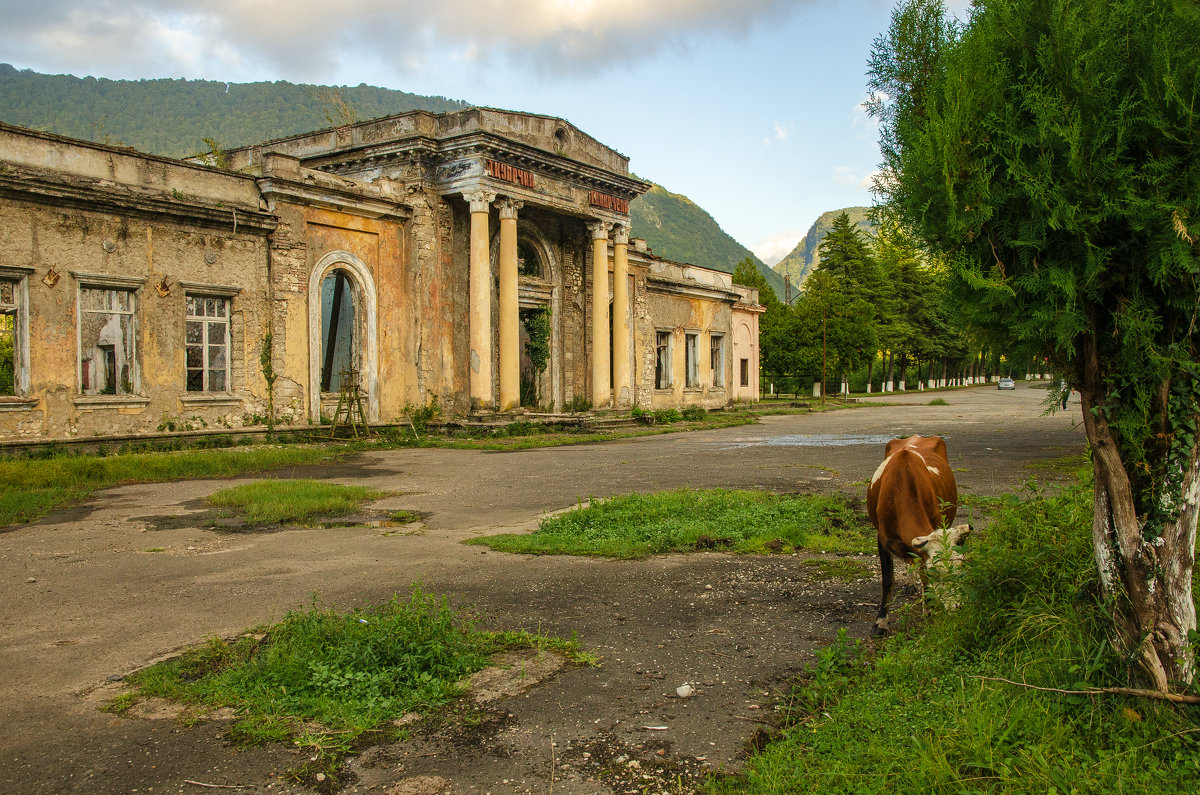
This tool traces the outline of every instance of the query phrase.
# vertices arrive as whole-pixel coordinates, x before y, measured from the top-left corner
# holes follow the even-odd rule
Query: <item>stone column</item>
[[[613,369],[613,407],[628,407],[632,405],[632,386],[630,356],[632,347],[631,330],[629,322],[628,257],[628,227],[619,223],[614,228],[613,305],[613,340],[612,347]]]
[[[593,241],[592,337],[592,402],[594,408],[606,407],[610,401],[609,366],[609,332],[608,235],[612,224],[598,221],[588,225]]]
[[[493,405],[492,343],[492,317],[491,298],[489,208],[496,195],[479,190],[465,195],[470,204],[469,295],[470,371],[470,392],[472,408],[481,408]]]
[[[505,197],[497,202],[500,219],[499,278],[499,410],[506,411],[519,407],[520,402],[519,363],[519,319],[518,296],[517,229],[517,212],[524,204]]]

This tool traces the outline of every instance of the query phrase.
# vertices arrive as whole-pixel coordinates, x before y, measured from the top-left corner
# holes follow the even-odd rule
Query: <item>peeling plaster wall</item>
[[[94,436],[152,432],[169,419],[181,427],[241,427],[245,416],[265,411],[265,387],[258,361],[264,327],[261,320],[266,302],[266,240],[260,235],[192,229],[98,212],[0,200],[0,243],[9,264],[34,269],[27,279],[29,303],[28,324],[30,385],[27,396],[31,406],[0,411],[0,438]],[[135,395],[83,399],[78,381],[77,307],[79,282],[71,272],[145,280],[135,292],[136,357],[140,386]],[[230,301],[229,394],[187,393],[185,361],[185,291],[179,280],[241,289]],[[52,269],[59,275],[53,286],[44,279]]]
[[[636,280],[634,300],[636,327],[634,339],[638,365],[637,404],[645,408],[659,409],[695,405],[715,409],[731,402],[732,366],[732,301],[686,294],[654,282],[647,274],[641,272]],[[671,388],[656,389],[655,378],[657,358],[656,335],[660,330],[671,333]],[[713,387],[710,353],[710,334],[723,334],[725,347],[723,387]],[[697,333],[698,383],[697,387],[686,387],[686,337],[688,333]]]
[[[5,252],[4,267],[24,271],[27,296],[28,388],[16,396],[0,398],[0,438],[56,438],[134,434],[157,431],[162,424],[177,428],[239,427],[265,409],[265,382],[258,364],[267,298],[267,236],[275,220],[261,210],[260,197],[252,179],[186,163],[0,124],[0,246]],[[77,317],[80,282],[117,284],[133,292],[134,355],[128,395],[82,395],[79,372],[80,346]],[[228,390],[221,392],[187,392],[185,349],[185,293],[202,291],[229,296]]]

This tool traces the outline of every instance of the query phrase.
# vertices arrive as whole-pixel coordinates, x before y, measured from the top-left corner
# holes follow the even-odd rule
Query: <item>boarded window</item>
[[[657,389],[669,389],[671,385],[671,332],[656,332],[656,365],[655,384]]]
[[[357,317],[354,285],[346,272],[339,269],[332,272],[322,280],[321,289],[322,321],[322,349],[321,392],[339,391],[341,387],[341,373],[350,369],[358,369],[357,360],[358,342],[356,332]]]
[[[723,335],[715,334],[710,334],[710,353],[711,385],[716,388],[724,387],[724,339]]]
[[[0,395],[13,396],[17,394],[16,387],[17,382],[19,342],[17,336],[19,325],[17,298],[17,282],[3,281],[0,285]]]
[[[740,358],[740,387],[747,387],[750,385],[749,380],[749,359],[745,358]]]
[[[685,335],[685,386],[689,388],[699,388],[698,340],[699,334],[689,333]]]
[[[96,287],[81,287],[79,324],[81,392],[86,395],[117,395],[134,394],[137,382],[136,359],[135,295],[131,290]]]
[[[186,299],[186,387],[188,392],[224,392],[229,390],[229,349],[230,345],[229,300],[223,297],[188,295]]]

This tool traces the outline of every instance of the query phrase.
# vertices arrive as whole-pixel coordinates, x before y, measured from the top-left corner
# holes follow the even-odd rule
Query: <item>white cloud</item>
[[[494,59],[526,64],[540,71],[591,72],[651,58],[666,48],[686,48],[693,33],[736,37],[796,9],[796,0],[440,0],[344,0],[336,4],[323,0],[109,0],[0,0],[0,49],[10,60],[105,72],[197,75],[199,69],[212,75],[255,66],[295,79],[322,79],[343,61],[367,55],[388,63],[401,72],[436,61],[430,53],[485,65]]]
[[[856,186],[860,179],[855,170],[845,166],[836,166],[833,171],[832,179],[837,184],[843,186]]]
[[[773,125],[773,134],[763,138],[763,146],[770,146],[775,143],[785,141],[789,136],[793,125],[790,123],[785,123],[777,121]]]
[[[791,252],[803,237],[804,233],[796,230],[787,230],[787,231],[770,236],[749,246],[751,251],[769,266],[773,266]]]
[[[882,171],[878,169],[867,174],[859,180],[856,187],[866,190],[873,190],[875,181]]]

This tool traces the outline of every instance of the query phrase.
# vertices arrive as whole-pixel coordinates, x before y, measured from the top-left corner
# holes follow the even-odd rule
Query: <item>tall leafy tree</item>
[[[872,254],[865,237],[843,212],[835,220],[819,247],[820,259],[817,269],[806,282],[803,301],[818,304],[825,319],[826,350],[834,350],[838,369],[843,375],[873,363],[878,351],[877,317],[884,292],[879,266]],[[831,349],[828,343],[831,338],[836,341]]]
[[[874,112],[880,120],[885,173],[877,187],[906,227],[954,265],[964,310],[1012,346],[1035,346],[1080,391],[1095,477],[1093,540],[1102,587],[1114,619],[1113,637],[1152,685],[1163,691],[1193,680],[1195,659],[1188,637],[1196,626],[1192,578],[1200,484],[1200,351],[1197,321],[1200,308],[1200,5],[1183,0],[975,0],[968,23],[948,22],[940,0],[903,0],[894,12],[890,29],[876,41],[869,70]]]

